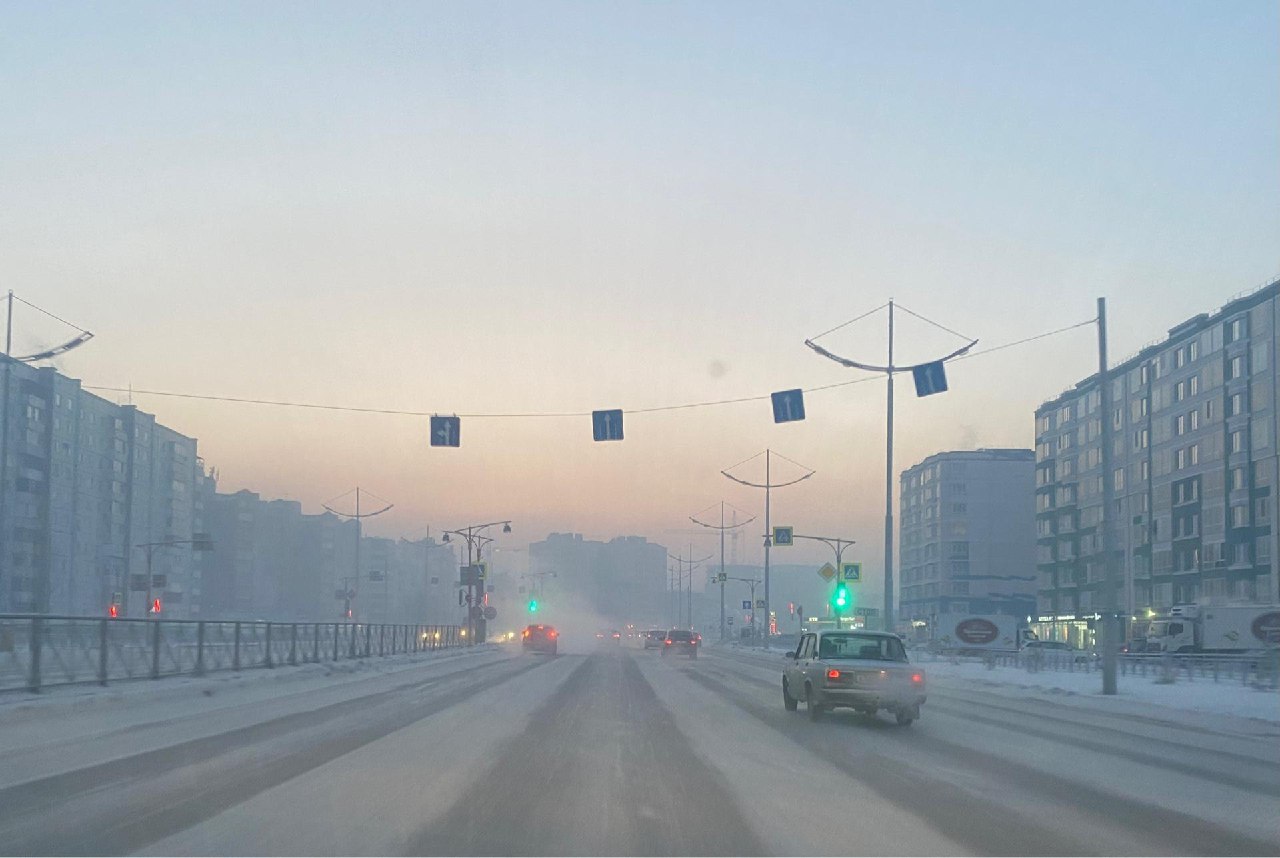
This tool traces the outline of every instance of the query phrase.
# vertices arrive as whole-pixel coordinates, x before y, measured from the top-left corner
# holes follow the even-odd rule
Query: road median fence
[[[84,683],[106,684],[116,681],[202,675],[217,671],[236,671],[417,653],[466,646],[467,639],[460,625],[374,624],[351,622],[291,622],[135,619],[19,614],[0,614],[0,692],[20,690],[36,692],[48,687]]]

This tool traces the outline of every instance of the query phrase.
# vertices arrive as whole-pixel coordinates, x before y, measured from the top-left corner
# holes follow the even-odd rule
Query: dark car
[[[553,626],[541,624],[530,624],[522,633],[522,647],[525,652],[542,652],[557,655],[558,633]]]
[[[666,632],[659,630],[651,630],[644,633],[643,640],[643,646],[645,650],[663,647],[666,636]]]
[[[701,634],[687,630],[673,629],[666,633],[662,653],[663,657],[673,652],[689,655],[691,659],[696,659],[701,641]]]

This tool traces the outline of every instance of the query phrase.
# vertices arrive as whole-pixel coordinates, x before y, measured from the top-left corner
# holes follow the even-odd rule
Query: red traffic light
[[[108,611],[109,617],[114,618],[118,618],[118,606],[114,604],[110,604]]]
[[[151,613],[157,614],[161,613],[162,607],[161,599],[156,597],[153,601],[151,608]]]

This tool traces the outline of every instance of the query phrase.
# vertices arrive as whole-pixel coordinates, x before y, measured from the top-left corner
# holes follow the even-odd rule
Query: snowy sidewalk
[[[1232,716],[1280,723],[1280,693],[1274,690],[1259,690],[1236,681],[1214,681],[1208,678],[1186,679],[1184,675],[1173,684],[1160,684],[1153,675],[1147,677],[1130,675],[1117,678],[1118,693],[1114,698],[1101,695],[1102,674],[1096,670],[1087,673],[1045,670],[1032,673],[1024,668],[1004,666],[989,668],[979,661],[962,660],[957,663],[943,659],[932,661],[918,660],[931,682],[938,680],[938,687],[959,686],[979,687],[1017,696],[1077,697],[1110,703],[1139,702],[1172,709]]]

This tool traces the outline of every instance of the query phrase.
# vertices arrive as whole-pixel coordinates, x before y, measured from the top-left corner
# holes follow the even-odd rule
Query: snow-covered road
[[[709,649],[696,661],[619,648],[556,657],[524,656],[494,648],[339,677],[300,674],[289,680],[141,691],[102,702],[0,707],[0,850],[7,854],[1146,854],[1276,854],[1280,849],[1280,726],[1264,721],[1175,712],[1130,700],[1117,709],[1087,700],[1011,694],[957,674],[934,679],[922,719],[908,728],[839,711],[818,724],[781,707],[779,656]]]

